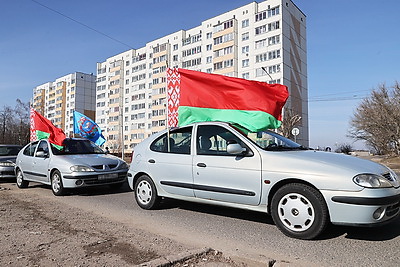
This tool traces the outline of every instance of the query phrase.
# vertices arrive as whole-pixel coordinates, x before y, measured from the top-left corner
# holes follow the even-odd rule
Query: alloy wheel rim
[[[284,226],[293,231],[298,232],[306,231],[312,226],[315,219],[315,211],[313,206],[311,202],[304,196],[300,194],[296,193],[289,193],[282,197],[278,204],[278,215],[280,220],[284,225]]]
[[[17,184],[20,185],[21,185],[23,181],[22,174],[21,172],[18,172],[17,179]]]
[[[53,176],[53,180],[52,187],[54,191],[54,192],[58,192],[60,190],[61,184],[60,185],[61,181],[60,178],[58,174],[56,174]]]

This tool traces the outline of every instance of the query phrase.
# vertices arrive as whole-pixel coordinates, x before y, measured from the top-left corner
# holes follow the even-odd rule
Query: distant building
[[[167,67],[176,67],[272,83],[280,83],[288,86],[291,95],[285,108],[302,117],[300,124],[295,126],[301,130],[296,140],[307,147],[309,142],[308,119],[307,59],[306,36],[306,17],[298,7],[290,0],[269,0],[258,3],[254,2],[201,22],[200,26],[187,30],[181,30],[147,43],[144,47],[123,52],[97,64],[96,113],[96,121],[103,130],[107,141],[106,145],[111,149],[128,152],[138,143],[153,133],[166,128],[166,77],[165,72]]]
[[[88,74],[80,72],[76,72],[56,79],[55,81],[46,83],[38,86],[33,89],[33,94],[32,107],[44,116],[53,122],[54,125],[64,130],[67,136],[73,136],[73,111],[75,110],[86,115],[95,120],[96,82],[96,76],[92,74]]]

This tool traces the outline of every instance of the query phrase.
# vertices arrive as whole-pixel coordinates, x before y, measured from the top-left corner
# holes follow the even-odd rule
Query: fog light
[[[78,180],[74,183],[79,186],[83,184],[83,181],[82,180]]]
[[[385,209],[381,207],[376,210],[375,211],[373,214],[373,218],[376,220],[382,219],[381,218],[383,215],[385,210],[383,210]]]

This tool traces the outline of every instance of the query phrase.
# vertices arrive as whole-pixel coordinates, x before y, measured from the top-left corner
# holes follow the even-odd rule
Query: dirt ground
[[[48,203],[50,199],[43,198],[16,188],[16,184],[0,182],[0,266],[135,266],[198,266],[202,265],[233,266],[245,266],[223,257],[222,253],[207,249],[190,248],[164,237],[158,236],[120,224],[75,208],[63,206],[56,202]],[[172,264],[163,265],[166,262],[175,262]]]

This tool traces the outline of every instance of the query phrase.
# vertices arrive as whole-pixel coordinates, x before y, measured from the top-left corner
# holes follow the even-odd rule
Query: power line
[[[62,16],[91,30],[108,38],[112,40],[130,48],[130,49],[134,49],[134,48],[127,44],[104,33],[98,30],[93,28],[88,25],[83,23],[56,10],[37,1],[35,0],[30,0],[33,2],[45,8]]]

